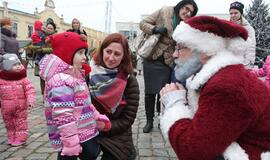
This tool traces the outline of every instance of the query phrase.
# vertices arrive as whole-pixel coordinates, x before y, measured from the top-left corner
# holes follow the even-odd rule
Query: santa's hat
[[[196,49],[208,55],[214,55],[223,50],[227,50],[239,55],[244,53],[247,49],[248,44],[246,41],[248,37],[248,32],[241,26],[232,22],[214,17],[208,16],[199,16],[193,17],[185,21],[180,23],[175,30],[173,34],[173,38],[177,43],[182,44],[192,49]]]
[[[50,40],[53,51],[53,55],[54,54],[60,58],[65,62],[70,65],[72,65],[73,59],[76,52],[80,49],[86,49],[87,51],[88,46],[87,42],[81,39],[80,35],[76,33],[70,32],[64,32],[62,33],[56,34],[52,36],[50,36]]]

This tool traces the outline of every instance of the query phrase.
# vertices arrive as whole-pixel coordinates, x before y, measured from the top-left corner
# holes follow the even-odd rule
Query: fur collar
[[[190,80],[188,84],[187,84],[190,89],[197,90],[201,87],[216,73],[221,69],[225,67],[230,65],[241,64],[241,58],[242,57],[233,55],[231,52],[227,51],[222,51],[218,53],[218,54],[211,57],[206,64],[204,64],[202,68],[195,76],[191,77],[193,79],[191,80]]]

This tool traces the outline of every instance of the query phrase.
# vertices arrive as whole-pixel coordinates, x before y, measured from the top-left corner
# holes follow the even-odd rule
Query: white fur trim
[[[228,45],[227,43],[227,49],[236,55],[243,55],[247,53],[249,48],[253,47],[251,46],[251,42],[248,41],[250,41],[249,39],[246,41],[243,39],[239,37],[231,39],[227,39],[228,43],[227,41]]]
[[[261,160],[270,160],[270,151],[269,151],[262,153],[261,156]]]
[[[238,143],[234,142],[229,146],[228,146],[223,154],[224,158],[224,159],[229,160],[249,160],[248,156]]]
[[[208,54],[209,55],[214,55],[221,50],[225,49],[227,43],[225,38],[218,36],[212,33],[207,32],[203,32],[198,29],[196,29],[192,27],[184,22],[181,22],[176,28],[172,36],[174,40],[178,43],[183,43],[189,47],[190,48],[194,49],[198,49],[198,50]]]
[[[198,108],[199,94],[200,93],[196,91],[188,88],[188,92],[187,96],[189,107],[192,111],[193,115],[197,112]]]
[[[196,90],[200,88],[203,85],[217,72],[222,68],[226,67],[227,66],[237,64],[241,64],[242,62],[242,56],[237,56],[232,54],[231,52],[224,50],[225,51],[221,51],[216,55],[212,56],[203,66],[199,73],[196,74],[188,85],[189,85],[188,87],[194,90]]]
[[[172,107],[165,109],[164,114],[160,116],[160,128],[165,139],[168,139],[168,133],[171,126],[177,121],[181,119],[186,118],[190,119],[194,116],[193,115],[191,111],[183,102],[179,101],[172,106]]]

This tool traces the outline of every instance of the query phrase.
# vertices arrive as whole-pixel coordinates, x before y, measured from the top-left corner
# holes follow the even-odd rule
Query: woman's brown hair
[[[103,41],[98,51],[94,54],[93,58],[96,64],[101,66],[106,67],[104,62],[103,61],[103,50],[109,46],[113,42],[121,44],[123,48],[124,53],[123,58],[118,68],[119,71],[123,71],[127,73],[132,74],[133,72],[133,68],[131,59],[131,55],[129,47],[127,38],[122,35],[123,34],[117,33],[111,33],[113,34],[109,34]]]

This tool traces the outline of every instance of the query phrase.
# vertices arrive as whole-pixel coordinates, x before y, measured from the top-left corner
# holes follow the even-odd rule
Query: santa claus
[[[176,66],[175,71],[177,80],[181,82],[186,82],[186,88],[179,83],[175,83],[167,84],[160,92],[161,98],[160,100],[164,106],[164,111],[160,118],[160,124],[163,135],[168,138],[175,152],[180,160],[213,160],[219,158],[229,160],[270,160],[270,90],[241,64],[243,56],[247,49],[247,31],[239,25],[213,17],[205,16],[199,16],[180,23],[174,32],[173,37],[178,45],[177,49],[174,54]]]

